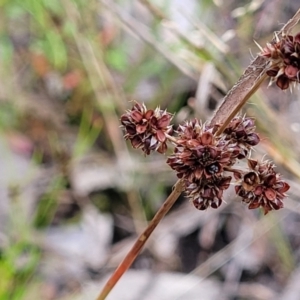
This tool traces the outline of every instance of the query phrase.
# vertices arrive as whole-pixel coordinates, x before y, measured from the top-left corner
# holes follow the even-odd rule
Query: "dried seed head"
[[[242,159],[248,156],[252,146],[256,145],[261,141],[258,135],[255,131],[254,119],[246,117],[236,116],[238,117],[233,118],[224,131],[224,139],[230,143],[231,147],[234,151],[233,155],[235,155],[238,159]]]
[[[233,164],[231,150],[227,147],[227,143],[213,135],[212,130],[204,126],[196,119],[187,122],[183,125],[179,126],[178,133],[178,139],[173,154],[168,158],[167,162],[177,173],[178,178],[183,178],[191,182],[195,180],[208,179],[222,176],[223,171],[225,166],[229,166]]]
[[[209,207],[217,208],[221,205],[224,190],[228,189],[232,178],[224,174],[231,171],[237,181],[235,188],[236,194],[241,197],[243,202],[248,204],[249,209],[262,207],[266,215],[271,210],[277,210],[283,207],[283,200],[286,196],[285,192],[289,190],[289,186],[274,169],[274,164],[268,161],[259,162],[248,158],[248,171],[237,170],[232,168],[237,159],[248,157],[252,147],[258,144],[260,140],[256,133],[253,119],[239,116],[232,119],[232,120],[221,135],[216,135],[220,125],[216,124],[212,126],[202,123],[196,119],[186,122],[178,127],[177,138],[171,139],[175,145],[173,154],[168,157],[167,162],[173,170],[177,171],[177,177],[184,180],[186,195],[197,209],[204,210]],[[135,103],[133,107],[121,116],[121,122],[125,132],[124,138],[129,140],[134,148],[141,148],[147,156],[154,150],[164,154],[167,149],[167,139],[172,129],[170,122],[172,118],[171,114],[158,108],[154,110],[148,110],[144,104]],[[270,55],[273,60],[281,55],[273,44],[264,50],[265,55]],[[287,43],[284,49],[285,53],[291,52],[293,54],[294,49]],[[287,65],[287,73],[292,74],[295,70]]]
[[[286,35],[279,39],[277,37],[276,41],[267,44],[265,48],[262,51],[260,55],[266,57],[270,59],[270,66],[267,71],[266,74],[271,77],[271,80],[276,82],[277,86],[283,90],[287,89],[291,82],[300,82],[300,32],[294,36],[290,35]]]
[[[267,214],[271,210],[277,210],[283,207],[283,199],[286,197],[285,192],[289,190],[289,186],[286,182],[282,180],[280,174],[276,173],[274,169],[274,164],[268,161],[264,161],[259,163],[255,160],[248,160],[249,171],[242,174],[242,176],[238,176],[235,173],[235,178],[240,177],[239,183],[235,186],[235,190],[238,196],[242,197],[242,201],[248,204],[249,209],[252,209],[260,207],[264,208],[264,213]]]
[[[172,116],[171,114],[165,111],[158,108],[154,110],[147,110],[146,106],[142,104],[136,102],[132,109],[127,111],[126,113],[121,116],[121,123],[125,131],[124,139],[129,139],[134,149],[140,148],[147,155],[149,155],[151,151],[157,151],[160,153],[165,153],[167,149],[167,143],[166,134],[168,134],[172,131],[172,127],[170,123]]]
[[[223,191],[228,189],[232,177],[228,176],[229,177],[215,177],[208,180],[195,180],[195,178],[193,182],[186,182],[186,195],[188,199],[190,199],[193,204],[196,208],[200,210],[204,210],[208,208],[208,207],[217,208],[221,205],[222,201]]]

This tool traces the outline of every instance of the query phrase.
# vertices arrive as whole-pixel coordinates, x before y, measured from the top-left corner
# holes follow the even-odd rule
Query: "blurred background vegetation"
[[[299,8],[299,1],[261,0],[244,1],[200,0],[150,0],[121,1],[103,0],[0,0],[0,267],[0,299],[94,299],[82,296],[88,284],[95,284],[96,290],[100,290],[101,280],[118,265],[136,236],[158,209],[177,180],[165,163],[166,156],[154,155],[146,158],[123,141],[119,120],[121,114],[132,105],[131,100],[144,101],[149,108],[160,107],[176,114],[174,118],[175,125],[195,116],[205,121],[209,119],[222,98],[236,81],[259,50],[253,40],[263,46]],[[236,199],[231,189],[226,196],[226,201],[219,210],[197,211],[182,197],[159,227],[143,252],[132,267],[137,271],[188,274],[200,282],[208,279],[215,294],[204,299],[299,299],[300,291],[297,283],[300,278],[299,191],[300,168],[298,163],[300,151],[299,90],[283,92],[265,83],[245,108],[244,112],[256,118],[262,144],[253,155],[259,159],[265,155],[274,160],[291,185],[290,196],[283,211],[271,212],[266,218],[258,211],[250,211]],[[179,286],[187,277],[178,277],[174,285]],[[142,294],[135,299],[154,299]]]

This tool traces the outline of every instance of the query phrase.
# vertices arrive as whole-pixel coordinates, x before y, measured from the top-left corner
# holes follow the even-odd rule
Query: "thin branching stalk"
[[[177,144],[177,139],[172,136],[168,135],[170,134],[165,134],[166,138],[170,141],[176,144]]]
[[[221,124],[222,124],[216,133],[217,136],[222,134],[222,133],[227,126],[235,115],[236,115],[249,99],[257,90],[262,83],[267,77],[268,76],[264,73],[260,73],[259,76],[247,93],[245,93],[241,99],[235,99],[235,102],[233,108],[231,112],[229,111],[227,115],[227,116],[222,114],[223,117],[224,115],[224,119]],[[240,85],[239,88],[244,88],[244,85]],[[226,104],[226,102],[224,101],[221,106]],[[225,98],[225,101],[227,99],[229,98]]]
[[[238,81],[224,98],[220,106],[215,113],[210,122],[211,125],[218,124],[222,124],[217,133],[217,136],[221,134],[232,119],[247,101],[256,91],[267,76],[265,74],[268,64],[268,60],[261,56],[257,56],[253,61],[246,69],[244,73]],[[131,265],[160,221],[170,209],[183,191],[184,189],[184,184],[182,180],[178,180],[172,192],[147,227],[139,237],[129,252],[109,279],[103,288],[96,300],[104,300],[121,277]],[[288,34],[299,21],[300,19],[300,8],[292,19],[287,22],[277,34],[277,36]],[[166,137],[173,142],[177,143],[171,136],[167,135]],[[102,0],[102,3],[106,3],[105,0]]]
[[[257,56],[246,69],[244,73],[238,81],[226,95],[223,100],[221,104],[218,108],[214,114],[211,121],[211,125],[218,124],[222,124],[217,133],[217,135],[221,134],[226,127],[230,121],[238,112],[247,101],[255,92],[266,78],[265,72],[268,66],[268,60],[261,56]],[[300,20],[300,8],[295,14],[282,28],[277,34],[278,37],[288,34]]]
[[[103,288],[103,289],[97,298],[97,300],[104,300],[118,281],[131,265],[135,259],[154,230],[162,219],[170,209],[176,201],[182,192],[184,187],[182,181],[178,180],[174,187],[172,192],[163,204],[149,224],[147,228],[142,232],[133,246],[126,256],[111,276]]]

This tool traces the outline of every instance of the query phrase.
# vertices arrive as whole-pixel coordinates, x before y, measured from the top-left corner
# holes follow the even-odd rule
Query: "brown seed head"
[[[263,49],[260,55],[266,57],[270,59],[270,66],[267,71],[266,74],[272,78],[272,81],[275,81],[278,87],[284,90],[288,88],[291,82],[300,82],[300,32],[294,36],[290,35],[284,35],[281,39],[277,38],[273,43],[267,43],[266,47]]]
[[[195,180],[192,182],[186,182],[186,195],[191,201],[196,208],[200,210],[204,210],[208,208],[208,207],[217,208],[221,205],[222,201],[223,191],[228,189],[232,177],[228,176],[229,177],[215,177],[208,180]]]
[[[231,151],[223,140],[214,136],[211,129],[205,127],[196,119],[191,121],[187,121],[184,125],[180,125],[178,131],[178,139],[173,154],[168,158],[167,162],[177,173],[178,178],[183,178],[191,182],[195,180],[209,179],[213,177],[221,177],[225,166],[229,166],[233,164]]]
[[[277,210],[283,207],[283,199],[286,197],[285,192],[289,190],[289,186],[286,182],[282,180],[280,174],[276,173],[274,169],[274,164],[268,161],[264,161],[259,164],[256,160],[252,160],[248,160],[249,171],[245,173],[235,174],[235,178],[240,178],[239,183],[235,186],[235,190],[238,196],[242,197],[242,201],[248,204],[249,209],[254,209],[260,207],[264,208],[264,213],[267,214],[271,210]]]
[[[238,117],[233,118],[224,131],[224,139],[231,144],[231,148],[235,150],[233,154],[239,159],[243,159],[243,158],[247,157],[250,151],[251,147],[257,145],[260,141],[258,134],[254,132],[256,128],[254,124],[254,119],[246,117],[236,116]]]
[[[165,153],[167,149],[167,143],[166,134],[169,134],[172,130],[172,126],[169,124],[172,118],[172,114],[158,108],[154,110],[148,110],[145,105],[136,102],[132,109],[127,111],[126,113],[121,116],[121,123],[125,131],[124,139],[129,139],[134,149],[140,148],[147,155],[149,155],[151,151],[156,151],[160,153]]]

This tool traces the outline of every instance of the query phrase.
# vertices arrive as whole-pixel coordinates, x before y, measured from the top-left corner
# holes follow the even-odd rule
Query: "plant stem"
[[[170,209],[176,201],[182,192],[184,187],[182,180],[178,180],[174,187],[172,192],[165,201],[154,217],[150,222],[148,226],[141,234],[131,249],[123,260],[114,272],[106,283],[101,292],[97,298],[97,300],[104,300],[118,281],[121,277],[131,265],[139,253],[150,236],[161,220]]]
[[[232,88],[226,95],[223,100],[221,104],[218,108],[214,114],[210,123],[212,125],[218,124],[222,124],[222,125],[217,132],[216,135],[220,135],[224,130],[230,121],[237,113],[248,100],[255,92],[266,78],[267,76],[265,72],[268,66],[268,60],[261,56],[257,56],[247,68],[236,84]],[[277,36],[280,36],[288,34],[300,20],[300,8],[295,14],[282,28],[277,34]]]
[[[165,134],[166,138],[170,141],[176,144],[177,144],[177,139],[174,137],[167,134]]]
[[[264,72],[263,74],[259,74],[261,75],[254,83],[251,87],[251,88],[244,96],[241,100],[241,101],[235,103],[235,104],[232,108],[232,110],[224,119],[221,126],[220,127],[216,133],[217,136],[221,134],[225,129],[232,119],[236,115],[249,99],[257,90],[261,84],[267,77],[267,76]]]
[[[244,73],[238,81],[226,95],[223,100],[221,104],[218,108],[214,114],[210,123],[212,125],[218,124],[222,124],[217,133],[217,135],[221,134],[231,120],[254,93],[266,77],[265,71],[267,65],[267,61],[264,57],[258,56],[246,69]]]

